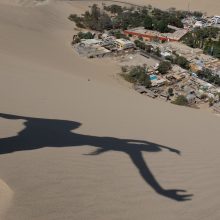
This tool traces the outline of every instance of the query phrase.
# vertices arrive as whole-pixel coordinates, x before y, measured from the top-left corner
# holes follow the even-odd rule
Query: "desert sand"
[[[219,14],[220,2],[217,0],[209,0],[211,1],[203,0],[160,0],[139,0],[135,1],[131,0],[126,0],[126,2],[131,3],[133,3],[143,5],[151,4],[152,6],[164,9],[167,9],[173,7],[177,9],[186,10],[191,9],[189,10],[201,11],[207,13],[208,15]]]
[[[0,179],[0,197],[1,195],[0,204],[0,219],[3,219],[4,218],[6,213],[7,213],[8,208],[9,208],[12,201],[13,196],[13,192],[5,182]]]
[[[75,25],[66,18],[72,12],[81,12],[90,3],[70,2],[54,0],[36,4],[32,1],[1,1],[0,5],[0,122],[0,217],[4,220],[52,220],[59,219],[131,220],[154,219],[185,220],[206,219],[219,220],[220,216],[220,176],[219,172],[220,162],[219,134],[220,118],[214,114],[178,106],[150,99],[138,94],[118,79],[119,66],[110,60],[89,60],[79,57],[72,49],[70,45]]]

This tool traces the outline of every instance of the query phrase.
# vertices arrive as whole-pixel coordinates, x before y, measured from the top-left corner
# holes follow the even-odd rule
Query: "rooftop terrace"
[[[143,27],[138,27],[136,28],[130,29],[125,31],[126,34],[139,35],[143,37],[156,37],[163,38],[165,40],[167,37],[167,40],[179,41],[188,31],[189,30],[183,29],[175,28],[175,32],[171,33],[161,33],[157,31],[149,30],[148,30]]]

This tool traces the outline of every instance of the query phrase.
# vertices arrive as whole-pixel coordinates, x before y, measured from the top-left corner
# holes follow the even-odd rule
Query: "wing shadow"
[[[122,139],[111,137],[102,137],[80,134],[74,132],[72,131],[82,125],[81,123],[72,121],[53,119],[34,118],[0,113],[0,117],[11,120],[25,120],[24,125],[26,127],[15,136],[0,139],[0,154],[6,154],[18,151],[32,150],[47,147],[75,147],[87,145],[93,146],[97,149],[87,155],[98,155],[110,151],[116,151],[126,153],[130,158],[133,163],[146,183],[149,184],[156,193],[176,201],[184,201],[191,200],[192,194],[186,194],[186,190],[170,189],[164,189],[155,178],[148,166],[143,157],[142,152],[159,152],[165,149],[176,154],[180,155],[180,151],[172,148],[141,140]]]

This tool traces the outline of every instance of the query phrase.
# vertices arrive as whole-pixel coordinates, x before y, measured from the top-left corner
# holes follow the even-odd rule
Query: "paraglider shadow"
[[[149,168],[143,157],[142,152],[159,152],[165,149],[178,155],[180,155],[180,151],[176,150],[176,149],[141,140],[122,139],[111,137],[103,137],[79,134],[72,131],[82,125],[81,123],[73,121],[50,119],[36,118],[13,115],[0,113],[0,117],[12,120],[25,120],[24,125],[26,127],[15,136],[0,139],[0,155],[19,151],[32,150],[47,147],[75,147],[87,145],[97,148],[96,150],[86,155],[99,155],[109,151],[114,151],[126,153],[130,158],[144,180],[147,183],[151,186],[153,190],[162,196],[178,201],[182,201],[191,200],[192,194],[186,194],[186,190],[170,189],[164,189],[156,179]]]

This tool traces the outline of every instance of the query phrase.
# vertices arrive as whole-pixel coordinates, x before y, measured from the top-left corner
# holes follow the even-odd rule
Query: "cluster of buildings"
[[[139,93],[143,93],[152,98],[159,98],[172,101],[179,95],[184,95],[190,105],[203,106],[206,102],[209,106],[210,99],[214,103],[218,103],[219,101],[220,88],[218,88],[211,84],[203,80],[199,79],[196,73],[198,69],[207,68],[211,69],[215,73],[219,72],[220,68],[220,60],[204,54],[202,50],[198,49],[193,49],[179,42],[168,42],[163,44],[155,43],[150,43],[150,45],[156,48],[159,47],[162,56],[170,56],[173,54],[177,54],[186,58],[190,63],[191,71],[184,69],[177,65],[172,65],[172,69],[166,74],[161,74],[157,71],[158,67],[159,59],[154,66],[149,67],[149,66],[146,67],[146,71],[150,78],[152,87],[149,89],[147,89],[142,86],[136,85],[135,88]],[[214,104],[213,109],[220,112],[220,105]],[[168,88],[173,88],[173,96],[169,96],[168,92]]]
[[[162,33],[152,30],[148,30],[143,27],[138,27],[122,31],[124,35],[128,36],[131,40],[128,40],[123,38],[117,39],[109,32],[95,34],[95,39],[81,39],[80,43],[74,45],[79,54],[89,58],[102,57],[113,55],[121,55],[127,65],[144,65],[140,63],[140,56],[145,59],[144,64],[147,73],[150,79],[152,87],[148,89],[140,85],[135,85],[135,89],[140,93],[144,93],[150,97],[155,98],[159,97],[163,99],[173,101],[178,95],[184,95],[190,105],[198,105],[208,103],[211,99],[214,104],[213,109],[220,114],[220,88],[217,88],[213,85],[203,80],[199,79],[196,73],[200,70],[206,68],[211,70],[213,74],[220,76],[220,60],[204,54],[202,49],[188,47],[187,45],[180,43],[180,40],[191,30],[196,27],[202,27],[220,25],[220,16],[198,18],[190,16],[182,20],[185,28],[179,28],[169,25],[169,28],[173,30],[173,33]],[[186,58],[190,64],[190,71],[173,64],[171,69],[167,74],[163,75],[158,72],[158,66],[160,61],[165,59],[165,57],[174,55],[174,54]],[[150,45],[153,52],[159,49],[161,57],[154,56],[153,53],[146,53],[143,51],[137,51],[134,42],[135,39],[143,39],[144,43]],[[171,97],[167,89],[172,88],[173,93]],[[157,63],[154,65],[149,65],[152,61]],[[133,55],[131,57],[131,51]]]
[[[215,103],[219,102],[219,93],[217,88],[216,88],[212,85],[198,78],[193,76],[188,76],[187,80],[184,83],[180,83],[180,84],[176,86],[175,91],[182,95],[184,95],[187,99],[189,104],[196,104],[198,105],[210,102],[211,99],[213,103]]]
[[[185,96],[189,104],[193,106],[195,105],[199,106],[209,102],[211,100],[215,103],[219,103],[219,94],[220,90],[211,84],[204,81],[196,77],[195,75],[191,74],[187,71],[176,65],[174,65],[170,71],[166,75],[161,75],[157,70],[156,66],[153,68],[147,69],[147,74],[149,75],[152,85],[151,89],[147,89],[142,86],[136,85],[135,88],[136,91],[142,94],[146,94],[148,96],[152,98],[158,98],[171,101],[174,101],[177,96],[181,95]],[[218,110],[218,104],[214,104],[214,110],[220,112],[220,104]],[[173,93],[172,97],[168,92],[168,88],[172,88]]]
[[[215,24],[220,24],[220,16],[215,16],[211,18],[212,23]]]
[[[175,53],[186,58],[190,63],[190,72],[176,65],[173,65],[172,70],[167,74],[163,77],[167,80],[167,85],[172,85],[174,90],[178,94],[185,95],[190,103],[197,103],[197,104],[201,103],[206,102],[211,98],[215,102],[219,101],[219,96],[220,88],[217,88],[213,85],[203,80],[199,79],[196,73],[198,70],[202,70],[204,68],[211,69],[212,73],[220,76],[220,60],[211,56],[203,54],[203,51],[199,49],[194,49],[187,46],[179,42],[166,42],[168,43],[154,45],[155,47],[159,47],[161,51],[161,56],[169,56]]]
[[[216,27],[220,27],[220,16],[216,16],[218,15],[211,17],[204,17],[204,16],[201,18],[197,18],[193,16],[190,16],[182,20],[183,24],[184,24],[184,28],[191,29],[189,28],[202,27],[208,27],[212,26]]]
[[[196,73],[198,71],[203,69],[204,68],[210,69],[213,73],[213,74],[218,75],[220,76],[220,60],[209,55],[203,54],[203,50],[201,49],[196,48],[192,48],[186,45],[179,42],[166,42],[168,43],[156,45],[160,48],[162,57],[163,56],[169,56],[173,54],[174,53],[186,58],[190,63],[190,67],[191,71]]]
[[[132,50],[135,48],[135,44],[131,41],[124,39],[116,39],[115,37],[106,35],[107,34],[103,34],[103,35],[104,36],[99,39],[98,38],[92,39],[82,39],[80,43],[79,43],[74,46],[79,54],[83,56],[85,56],[89,58],[101,57],[105,57],[112,54],[117,54],[121,52],[126,51]]]
[[[172,69],[165,75],[160,74],[157,69],[159,64],[159,60],[156,61],[155,65],[151,66],[147,65],[146,66],[146,71],[150,78],[152,87],[149,89],[136,84],[135,88],[139,93],[143,93],[152,98],[159,98],[173,101],[178,95],[184,95],[187,99],[189,104],[198,106],[201,104],[208,103],[211,98],[214,102],[218,102],[220,89],[198,78],[196,72],[204,68],[210,68],[215,74],[220,74],[220,60],[204,54],[201,49],[194,49],[176,41],[169,41],[162,44],[155,42],[147,42],[154,48],[159,48],[162,57],[170,56],[175,53],[186,58],[190,63],[191,70],[190,72],[176,65],[172,65]],[[113,36],[112,36],[105,33],[94,39],[82,39],[81,42],[76,45],[77,50],[80,54],[90,58],[95,57],[102,57],[113,54],[118,54],[124,56],[124,51],[128,52],[127,55],[130,60],[134,55],[129,55],[131,51],[133,52],[135,48],[135,45],[132,41],[124,39],[117,39]],[[173,96],[170,97],[168,93],[168,88],[173,88]],[[144,57],[140,54],[146,61],[146,65],[151,57]],[[218,111],[218,107],[215,103],[215,111]],[[139,63],[135,64],[139,66]]]

